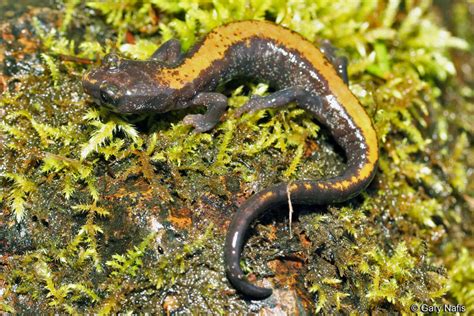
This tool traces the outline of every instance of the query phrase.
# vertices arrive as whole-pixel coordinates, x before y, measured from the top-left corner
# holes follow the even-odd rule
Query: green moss
[[[288,236],[285,224],[258,225],[246,251],[244,263],[257,277],[283,274],[268,267],[269,257],[286,263],[285,256],[303,256],[304,267],[294,276],[308,309],[318,312],[366,313],[370,310],[407,313],[411,303],[459,303],[473,309],[470,282],[472,266],[468,249],[472,223],[472,124],[468,118],[474,95],[468,84],[457,78],[449,49],[466,50],[468,42],[453,36],[440,25],[429,1],[270,1],[266,0],[238,1],[72,1],[65,1],[61,24],[28,17],[40,42],[41,58],[32,62],[42,70],[39,76],[29,75],[14,79],[18,82],[1,96],[0,149],[0,201],[4,212],[5,239],[11,255],[1,273],[5,285],[0,310],[22,313],[27,308],[18,303],[18,297],[40,312],[94,313],[129,312],[248,313],[249,306],[230,290],[223,277],[221,254],[226,225],[246,191],[257,191],[279,181],[336,176],[345,166],[327,133],[305,112],[293,106],[281,111],[266,110],[233,119],[233,112],[253,95],[268,95],[268,85],[241,81],[238,87],[224,86],[218,89],[230,97],[227,119],[210,132],[198,134],[181,123],[183,112],[144,117],[121,117],[91,103],[78,85],[85,66],[61,60],[62,54],[79,58],[97,59],[114,49],[127,57],[144,59],[169,38],[179,38],[186,50],[213,27],[238,19],[270,19],[298,32],[315,43],[327,38],[349,58],[350,87],[373,119],[378,134],[381,151],[379,173],[373,185],[360,197],[344,205],[330,206],[324,214],[302,212],[293,230],[298,238]],[[455,4],[458,21],[469,21],[468,4]],[[455,29],[473,45],[474,34],[459,23]],[[276,277],[268,277],[280,287],[287,286]],[[23,231],[27,237],[20,237],[15,229]]]
[[[27,197],[37,189],[35,183],[31,181],[22,175],[9,173],[6,173],[2,175],[5,178],[13,181],[13,185],[11,189],[7,198],[7,201],[9,201],[10,206],[15,215],[16,219],[18,222],[22,221],[25,215],[25,206]]]
[[[449,287],[450,291],[454,297],[457,301],[464,305],[467,311],[473,310],[474,306],[474,301],[473,297],[474,291],[474,283],[473,276],[474,270],[473,257],[466,248],[463,248],[459,257],[450,270],[449,277]]]

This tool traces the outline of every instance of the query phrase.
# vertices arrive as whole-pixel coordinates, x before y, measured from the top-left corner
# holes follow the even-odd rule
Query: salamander
[[[265,96],[252,96],[249,101],[236,111],[236,115],[267,108],[281,108],[292,102],[313,115],[319,123],[325,126],[346,155],[347,166],[340,176],[318,180],[299,180],[288,183],[279,183],[253,195],[238,209],[229,226],[225,243],[224,258],[226,275],[231,284],[244,295],[254,299],[263,299],[273,294],[271,289],[258,287],[248,281],[239,264],[246,233],[253,221],[263,213],[287,202],[289,196],[294,204],[320,205],[343,202],[356,196],[368,186],[375,174],[378,158],[378,141],[371,120],[357,99],[347,87],[346,59],[335,57],[326,44],[321,50],[295,32],[273,23],[265,21],[240,21],[217,27],[186,53],[182,53],[180,41],[173,39],[168,41],[156,50],[148,60],[130,60],[121,58],[115,54],[105,56],[100,66],[86,73],[83,78],[83,87],[86,93],[120,113],[159,113],[196,106],[207,107],[205,114],[189,114],[184,119],[184,123],[192,125],[196,132],[206,132],[213,128],[221,119],[227,107],[227,96],[214,91],[217,86],[236,77],[246,77],[269,83],[277,91]]]

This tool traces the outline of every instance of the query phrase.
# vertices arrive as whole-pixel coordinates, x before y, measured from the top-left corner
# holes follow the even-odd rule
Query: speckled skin
[[[223,94],[213,92],[217,85],[237,76],[249,77],[269,83],[278,91],[266,97],[254,97],[238,111],[237,115],[263,108],[284,106],[293,101],[300,107],[312,113],[320,123],[327,127],[337,143],[344,149],[347,159],[347,169],[339,176],[318,181],[304,180],[277,184],[250,197],[238,210],[229,227],[225,245],[225,268],[228,279],[237,290],[250,298],[261,299],[271,296],[272,290],[255,286],[248,282],[239,265],[245,234],[252,222],[265,211],[287,203],[289,195],[294,204],[324,204],[342,202],[354,197],[367,187],[375,174],[378,157],[378,147],[376,135],[369,117],[345,84],[347,77],[344,59],[333,58],[328,45],[322,49],[335,65],[331,64],[320,51],[298,34],[269,22],[257,21],[243,21],[229,24],[215,29],[184,56],[177,40],[171,40],[164,44],[146,61],[121,60],[115,55],[107,55],[101,67],[88,72],[83,79],[84,90],[102,103],[107,104],[120,113],[163,112],[194,106],[204,105],[208,108],[206,114],[185,116],[184,122],[193,125],[198,132],[210,130],[218,123],[227,106],[227,99]]]

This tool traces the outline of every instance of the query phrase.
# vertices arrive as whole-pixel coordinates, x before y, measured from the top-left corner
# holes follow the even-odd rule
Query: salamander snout
[[[116,83],[116,81],[124,81],[121,77],[119,72],[121,67],[121,59],[116,53],[110,53],[103,58],[99,67],[92,70],[83,75],[82,82],[84,91],[102,104],[107,105],[117,106],[122,95],[119,87]]]
[[[98,79],[96,74],[97,70],[92,70],[84,75],[82,80],[82,84],[84,91],[95,99],[99,103],[103,105],[113,106],[117,106],[119,102],[121,97],[121,93],[119,87],[116,85],[107,81]]]

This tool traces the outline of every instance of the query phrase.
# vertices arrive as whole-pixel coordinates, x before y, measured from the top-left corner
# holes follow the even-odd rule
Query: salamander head
[[[172,100],[171,89],[159,83],[156,79],[156,74],[163,66],[157,62],[152,60],[142,61],[129,60],[120,58],[118,55],[111,53],[104,57],[100,66],[88,72],[83,76],[82,83],[85,92],[90,95],[101,104],[109,107],[113,110],[120,113],[138,113],[150,111],[157,112],[167,112],[172,104]]]

